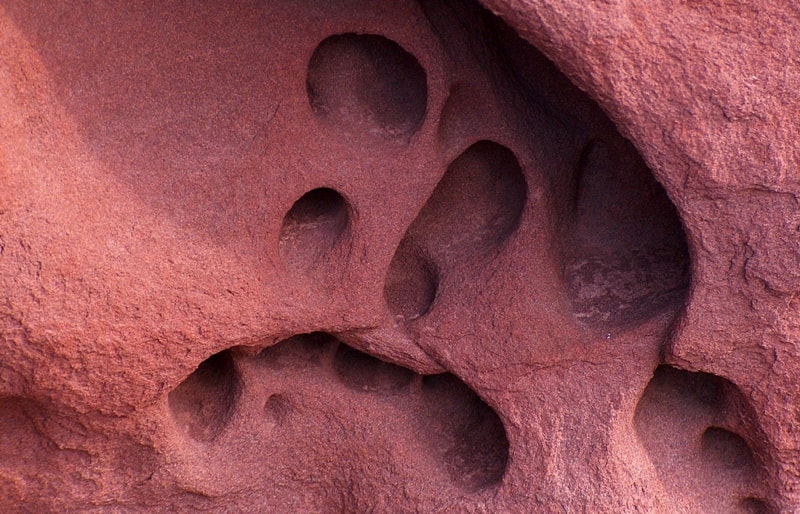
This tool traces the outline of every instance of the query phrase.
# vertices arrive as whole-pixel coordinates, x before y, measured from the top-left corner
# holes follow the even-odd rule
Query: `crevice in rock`
[[[403,391],[414,378],[415,373],[403,367],[384,362],[363,352],[351,348],[342,343],[338,348],[333,361],[333,367],[344,384],[355,390],[391,394]]]

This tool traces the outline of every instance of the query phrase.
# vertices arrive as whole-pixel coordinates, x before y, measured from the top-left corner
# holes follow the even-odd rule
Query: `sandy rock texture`
[[[7,512],[672,512],[737,513],[796,512],[800,507],[800,178],[796,140],[800,130],[800,10],[793,2],[501,0],[385,0],[225,2],[31,2],[0,1],[0,510]]]

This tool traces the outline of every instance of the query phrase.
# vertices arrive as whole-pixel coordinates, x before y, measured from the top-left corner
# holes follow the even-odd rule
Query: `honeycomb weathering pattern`
[[[800,184],[794,134],[799,132],[798,6],[786,3],[506,1],[467,1],[82,3],[37,5],[11,0],[0,3],[0,475],[2,511],[465,512],[795,512],[800,505],[798,303],[800,287]]]

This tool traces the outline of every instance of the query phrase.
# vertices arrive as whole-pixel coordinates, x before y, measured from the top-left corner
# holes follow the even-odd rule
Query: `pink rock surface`
[[[37,5],[11,0],[0,3],[0,506],[4,512],[100,511],[340,512],[794,512],[800,508],[800,350],[800,210],[797,135],[800,131],[800,10],[789,2],[746,6],[721,2],[603,2],[484,0],[487,9],[468,1],[226,2],[92,2]]]

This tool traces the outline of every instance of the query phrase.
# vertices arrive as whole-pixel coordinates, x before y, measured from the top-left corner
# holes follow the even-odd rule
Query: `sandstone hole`
[[[351,348],[345,344],[341,344],[335,353],[333,365],[340,378],[348,387],[357,390],[389,394],[403,390],[415,377],[415,373],[403,367],[384,362],[367,354]]]
[[[744,498],[739,504],[739,511],[743,514],[768,514],[773,511],[768,506],[765,502],[757,498]]]
[[[423,381],[423,391],[433,411],[431,430],[440,440],[439,447],[444,450],[439,456],[452,480],[465,489],[474,491],[494,486],[502,480],[507,466],[509,450],[509,444],[503,424],[495,412],[461,381],[451,374],[426,376]]]
[[[509,453],[509,442],[502,422],[496,413],[472,390],[454,375],[447,373],[422,377],[410,370],[384,361],[349,346],[327,333],[317,332],[294,336],[266,349],[257,358],[267,370],[305,374],[304,383],[310,380],[309,373],[320,373],[317,384],[324,384],[324,394],[358,403],[358,423],[381,431],[391,427],[392,434],[375,434],[377,442],[387,435],[398,440],[398,444],[412,448],[421,446],[441,468],[442,476],[462,489],[472,492],[497,485],[504,477]],[[268,398],[265,408],[269,423],[274,426],[292,409],[284,393]],[[376,417],[392,415],[398,418],[387,425],[379,420],[373,425],[370,414]],[[332,369],[335,379],[333,383],[325,378]]]
[[[319,188],[307,192],[295,202],[284,218],[280,233],[279,246],[282,257],[290,265],[301,268],[309,268],[316,265],[330,254],[348,228],[350,220],[350,208],[346,200],[337,192],[329,188]]]
[[[517,158],[511,150],[497,143],[483,140],[473,144],[452,162],[403,238],[391,263],[385,280],[384,295],[391,312],[400,318],[411,319],[424,315],[433,303],[440,278],[444,271],[459,261],[463,262],[475,256],[483,257],[497,249],[518,227],[527,198],[527,184]]]
[[[264,348],[260,353],[258,359],[263,365],[276,370],[290,369],[296,371],[301,367],[312,366],[320,366],[325,358],[335,350],[333,349],[341,343],[331,334],[324,332],[313,332],[293,336],[274,345]]]
[[[206,442],[213,440],[224,428],[233,413],[241,388],[236,366],[230,351],[223,351],[208,358],[174,390],[169,394],[168,402],[171,413],[176,424],[194,439]]]
[[[741,435],[719,425],[734,425],[749,431],[744,413],[748,411],[746,400],[738,389],[730,381],[705,373],[696,373],[679,370],[668,366],[661,366],[656,371],[638,403],[634,419],[636,430],[661,480],[677,501],[687,505],[702,505],[702,512],[732,512],[739,508],[741,495],[755,492],[761,486],[753,450]],[[697,476],[705,477],[704,481],[698,481]]]
[[[754,461],[752,452],[748,444],[738,435],[728,430],[717,427],[710,427],[702,434],[701,445],[701,451],[705,460],[714,464],[714,467],[719,468],[741,469],[748,470],[754,466]]]
[[[376,136],[382,139],[411,136],[421,124],[427,108],[427,93],[426,74],[417,59],[395,42],[378,35],[361,35],[347,33],[329,37],[320,43],[314,52],[308,65],[307,90],[310,104],[314,113],[337,129],[351,134]]]
[[[425,242],[436,256],[448,256],[454,252],[463,257],[467,254],[489,252],[501,244],[518,226],[527,196],[526,181],[516,157],[512,151],[498,143],[483,140],[473,144],[452,162],[408,231],[417,240]]]
[[[496,485],[503,479],[508,460],[509,444],[504,427],[499,417],[474,391],[452,374],[445,373],[422,377],[422,397],[423,405],[414,409],[418,421],[416,429],[420,437],[441,464],[452,482],[467,491],[476,491]],[[387,363],[341,343],[334,358],[334,368],[342,382],[350,389],[383,395],[387,394],[402,395],[413,398],[415,394],[408,385],[419,375],[403,367]]]
[[[413,320],[427,313],[435,299],[439,281],[438,272],[428,258],[408,240],[403,239],[391,262],[384,286],[384,295],[390,310],[396,317],[406,320]]]
[[[265,426],[273,428],[282,424],[286,420],[292,409],[291,401],[283,394],[271,394],[264,405],[264,412]]]
[[[581,322],[598,325],[622,325],[641,321],[668,307],[678,305],[685,297],[689,281],[689,261],[688,246],[677,211],[632,146],[618,136],[615,142],[594,139],[587,144],[579,161],[576,174],[571,231],[566,248],[566,279],[576,316]]]

